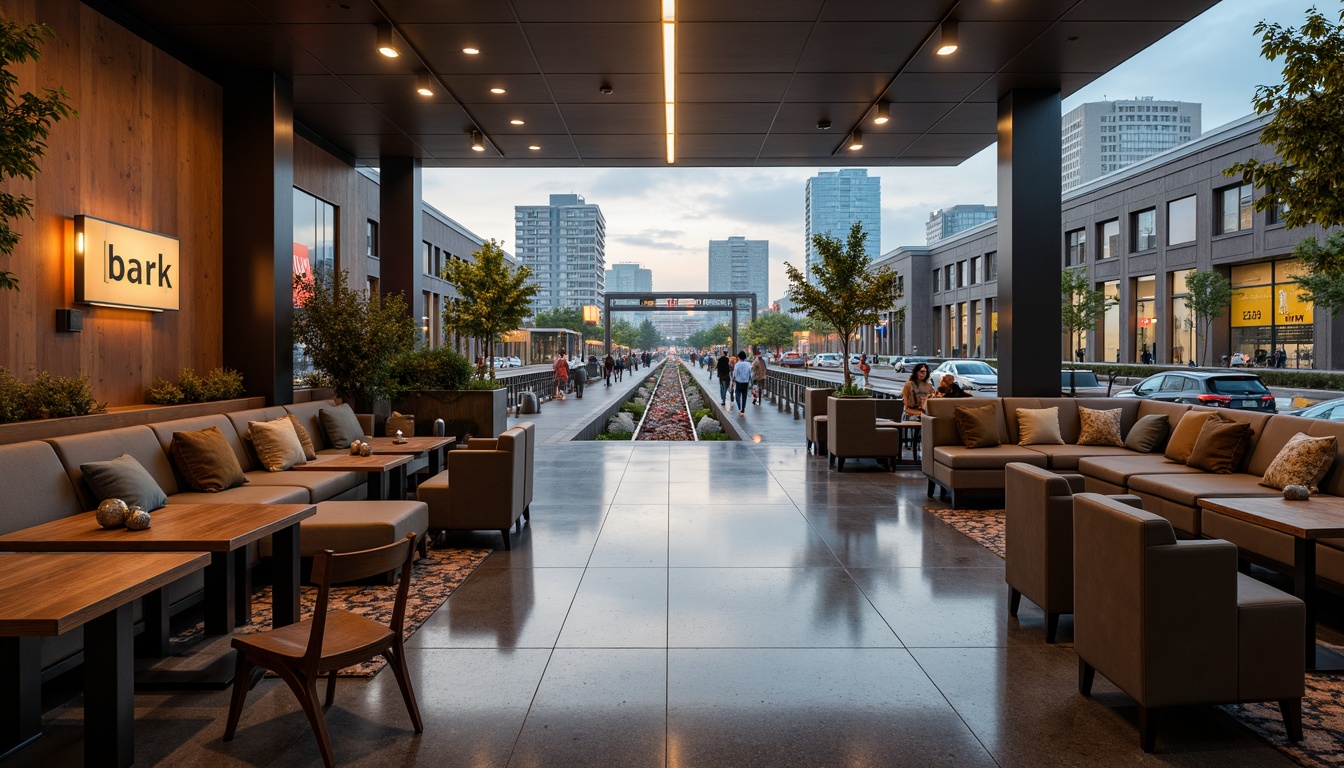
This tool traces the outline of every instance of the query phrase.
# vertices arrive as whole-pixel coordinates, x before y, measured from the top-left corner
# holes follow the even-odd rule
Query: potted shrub
[[[393,401],[398,412],[415,416],[417,436],[430,436],[436,419],[444,419],[447,434],[462,439],[467,435],[492,438],[507,429],[507,412],[506,391],[503,384],[492,379],[475,378],[472,364],[466,357],[449,348],[413,350],[398,357],[393,366],[394,383],[401,394]]]

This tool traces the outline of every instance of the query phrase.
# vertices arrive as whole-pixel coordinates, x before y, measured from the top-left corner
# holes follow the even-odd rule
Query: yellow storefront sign
[[[1274,288],[1274,308],[1275,314],[1274,321],[1275,325],[1311,325],[1314,321],[1314,305],[1299,298],[1300,287],[1295,283],[1279,283]]]
[[[1233,291],[1231,306],[1231,327],[1266,326],[1271,324],[1271,317],[1274,307],[1272,286],[1264,285],[1237,289]]]

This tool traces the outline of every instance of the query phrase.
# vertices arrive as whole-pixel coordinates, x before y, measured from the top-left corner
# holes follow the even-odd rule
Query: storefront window
[[[1145,276],[1134,280],[1134,314],[1136,319],[1134,360],[1143,363],[1157,363],[1156,310],[1155,276]]]
[[[1297,259],[1241,266],[1232,268],[1233,295],[1231,309],[1231,354],[1242,353],[1253,365],[1264,367],[1311,368],[1314,364],[1314,307],[1298,297],[1299,289],[1292,278],[1305,269]]]
[[[998,324],[997,299],[990,298],[985,300],[987,310],[989,317],[989,331],[986,340],[987,343],[985,353],[987,357],[998,358]]]
[[[1100,287],[1106,300],[1106,304],[1103,315],[1102,332],[1097,344],[1102,354],[1094,359],[1098,362],[1106,361],[1120,362],[1120,294],[1118,281],[1104,282]]]
[[[293,271],[296,277],[307,278],[311,277],[319,281],[329,281],[337,270],[336,235],[336,207],[295,187],[293,191],[294,219],[293,248]],[[293,351],[294,373],[296,384],[302,375],[311,370],[312,366],[301,345],[296,343]],[[299,298],[296,292],[294,306],[298,306]]]
[[[972,341],[975,357],[980,357],[984,356],[983,315],[983,302],[972,302],[973,312],[973,323],[974,333]]]
[[[967,304],[963,302],[958,305],[958,314],[960,319],[957,355],[963,357],[967,357],[970,349],[968,345],[969,333],[969,323],[970,319],[967,310]]]
[[[1170,313],[1171,359],[1172,364],[1184,364],[1198,359],[1199,348],[1197,347],[1196,328],[1193,315],[1187,303],[1188,289],[1184,279],[1195,270],[1182,270],[1170,273],[1171,309]]]

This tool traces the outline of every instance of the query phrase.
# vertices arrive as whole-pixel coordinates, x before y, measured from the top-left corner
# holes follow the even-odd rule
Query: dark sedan
[[[1130,390],[1117,393],[1116,397],[1133,397],[1188,404],[1251,410],[1273,413],[1276,409],[1274,396],[1255,374],[1234,374],[1198,371],[1157,373],[1145,379]]]

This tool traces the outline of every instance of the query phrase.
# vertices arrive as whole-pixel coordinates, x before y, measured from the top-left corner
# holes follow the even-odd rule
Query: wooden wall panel
[[[222,265],[222,92],[219,86],[76,0],[0,0],[0,16],[19,23],[45,22],[58,36],[44,47],[42,61],[18,68],[21,89],[64,86],[80,116],[57,124],[36,182],[12,185],[35,198],[35,220],[16,223],[24,238],[5,268],[18,274],[22,291],[0,293],[0,363],[25,378],[37,370],[90,376],[97,399],[116,405],[138,404],[155,377],[174,377],[182,368],[209,369],[222,362],[222,303],[220,285]],[[178,237],[180,246],[180,311],[157,313],[74,305],[66,231],[73,216],[82,213]],[[84,310],[84,332],[77,334],[57,334],[54,310],[70,306]]]

